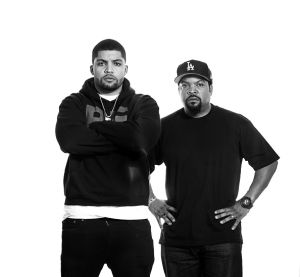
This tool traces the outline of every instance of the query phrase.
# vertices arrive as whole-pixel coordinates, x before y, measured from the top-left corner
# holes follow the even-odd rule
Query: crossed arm
[[[62,151],[66,153],[72,154],[85,155],[97,155],[109,153],[117,150],[116,146],[102,135],[92,130],[87,127],[83,109],[82,105],[79,100],[74,96],[72,95],[64,99],[59,108],[59,113],[57,118],[56,129],[56,137]]]
[[[72,154],[91,155],[99,155],[117,151],[121,149],[136,152],[147,152],[156,142],[158,138],[160,129],[160,121],[158,107],[154,100],[149,97],[144,97],[133,119],[125,122],[95,122],[87,126],[85,116],[81,103],[74,97],[70,96],[65,99],[60,106],[56,127],[56,136],[62,150],[64,152]]]
[[[110,141],[115,145],[121,148],[131,152],[138,152],[147,155],[148,151],[155,145],[159,137],[160,131],[160,123],[159,110],[157,105],[154,100],[148,96],[144,96],[139,102],[137,110],[134,107],[134,114],[133,118],[128,120],[124,122],[94,122],[90,124],[90,128],[98,133],[102,135]]]

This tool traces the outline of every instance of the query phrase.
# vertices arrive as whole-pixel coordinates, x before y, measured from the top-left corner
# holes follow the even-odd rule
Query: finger
[[[175,218],[174,217],[171,213],[167,212],[165,216],[166,217],[167,217],[170,221],[175,222]]]
[[[232,209],[228,209],[228,211],[226,212],[224,212],[215,216],[216,219],[221,218],[227,216],[233,215],[233,210]]]
[[[222,218],[229,215],[229,213],[222,213],[220,214],[215,216],[216,219]]]
[[[237,219],[236,220],[234,224],[231,229],[233,230],[237,229],[236,228],[239,224],[241,220]]]
[[[176,208],[175,208],[172,206],[166,204],[166,209],[174,212],[177,212]]]
[[[234,215],[231,215],[229,216],[219,222],[222,224],[223,224],[231,220],[234,220],[235,219]]]
[[[172,225],[172,223],[170,219],[166,216],[163,217],[163,218],[166,224],[167,223],[168,225]]]
[[[232,209],[228,208],[225,208],[217,210],[216,209],[215,214],[217,214],[227,212],[228,212]]]

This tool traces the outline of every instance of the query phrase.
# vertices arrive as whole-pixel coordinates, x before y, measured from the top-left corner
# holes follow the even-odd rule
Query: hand
[[[235,230],[238,225],[244,217],[248,214],[249,210],[250,209],[243,208],[238,200],[232,207],[225,208],[217,210],[215,212],[216,216],[214,217],[217,219],[223,218],[222,219],[219,223],[223,224],[231,220],[235,220],[235,222],[232,227],[232,228],[230,229]]]
[[[165,222],[166,223],[171,226],[174,221],[175,223],[175,219],[174,217],[169,211],[177,212],[175,211],[177,210],[173,207],[165,203],[165,201],[156,198],[155,200],[151,201],[151,202],[148,206],[148,207],[151,212],[155,217],[161,229],[162,229],[161,217],[162,218],[163,218]]]

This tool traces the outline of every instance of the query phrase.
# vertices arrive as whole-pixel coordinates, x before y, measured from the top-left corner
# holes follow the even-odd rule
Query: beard
[[[99,79],[94,79],[95,84],[96,88],[97,88],[101,91],[107,91],[111,92],[117,89],[123,84],[124,78],[120,79],[121,80],[116,79],[112,82],[111,83],[107,83],[102,77],[99,81]]]
[[[185,100],[185,104],[186,108],[188,111],[192,116],[196,115],[200,113],[202,108],[202,102],[200,98],[196,96],[190,96]],[[198,103],[196,104],[194,104],[196,103],[190,100],[191,97],[196,98],[198,99]]]

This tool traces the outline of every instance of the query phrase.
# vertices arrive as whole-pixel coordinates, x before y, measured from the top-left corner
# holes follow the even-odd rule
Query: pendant
[[[105,121],[111,121],[111,118],[106,116],[105,117]]]

